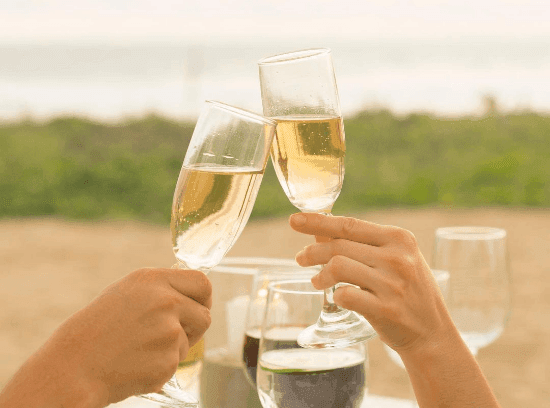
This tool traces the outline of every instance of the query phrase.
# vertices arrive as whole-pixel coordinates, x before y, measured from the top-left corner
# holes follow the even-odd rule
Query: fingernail
[[[294,214],[291,216],[291,220],[293,224],[297,226],[301,226],[305,224],[307,220],[307,217],[303,214],[301,214],[297,213],[299,214]]]

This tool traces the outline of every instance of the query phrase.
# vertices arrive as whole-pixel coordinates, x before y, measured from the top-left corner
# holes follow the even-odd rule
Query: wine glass
[[[450,275],[450,311],[454,322],[471,352],[476,356],[479,349],[495,341],[501,334],[508,319],[511,308],[510,280],[508,263],[507,234],[504,229],[485,227],[466,226],[438,228],[435,234],[435,244],[433,264],[434,268],[448,271]]]
[[[344,177],[345,135],[331,53],[329,49],[309,49],[265,58],[258,63],[264,116],[277,120],[277,129],[271,152],[272,161],[279,181],[290,202],[302,212],[312,212],[330,215],[334,203],[340,193]],[[302,333],[298,340],[301,346],[319,348],[342,347],[374,337],[376,333],[366,319],[334,304],[333,294],[338,285],[325,291],[325,304],[317,322]]]
[[[301,331],[316,320],[323,307],[324,292],[313,289],[310,279],[273,282],[269,285],[264,319],[262,325],[257,374],[257,389],[263,408],[312,407],[320,407],[359,408],[367,391],[368,357],[366,343],[357,343],[345,348],[303,348],[298,345],[297,338]]]
[[[258,192],[268,158],[275,129],[274,121],[253,113],[215,101],[206,101],[197,122],[184,159],[175,190],[171,215],[172,244],[178,267],[189,269],[197,269],[207,273],[209,269],[217,265],[239,237],[249,217]],[[142,395],[141,397],[162,403],[165,407],[198,407],[198,400],[179,388],[175,374],[163,387],[161,392]]]
[[[293,260],[287,264],[276,264],[257,266],[257,271],[253,279],[247,313],[245,327],[245,334],[242,357],[246,377],[252,386],[256,389],[256,376],[259,346],[261,334],[261,326],[264,318],[268,289],[269,284],[279,281],[288,280],[298,280],[311,279],[315,274],[319,273],[319,267],[314,267],[302,268]]]

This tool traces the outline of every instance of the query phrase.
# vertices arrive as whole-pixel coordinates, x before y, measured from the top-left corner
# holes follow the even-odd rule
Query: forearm
[[[96,387],[80,375],[78,370],[71,367],[66,358],[70,357],[51,349],[43,347],[27,360],[0,393],[0,407],[5,408],[99,408],[107,405],[104,393],[100,392],[100,388]]]
[[[441,341],[435,341],[424,347],[419,351],[403,352],[401,356],[406,367],[420,408],[434,408],[438,407],[453,408],[496,408],[500,407],[476,360],[453,327]]]

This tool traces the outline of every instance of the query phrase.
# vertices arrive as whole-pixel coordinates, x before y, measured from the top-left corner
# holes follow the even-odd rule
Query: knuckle
[[[132,272],[130,274],[131,277],[138,280],[142,280],[146,278],[148,275],[150,271],[149,268],[140,268],[136,270],[135,270]]]
[[[339,281],[340,272],[345,266],[345,257],[341,255],[334,255],[327,264],[328,269],[327,271],[335,281]]]
[[[412,246],[416,245],[416,238],[414,234],[410,231],[402,228],[396,227],[393,228],[392,234],[395,240],[400,243],[408,246]]]
[[[198,323],[200,331],[203,333],[210,327],[212,320],[210,310],[206,308],[202,308],[202,313],[200,319],[198,319]]]
[[[335,257],[344,252],[344,240],[339,239],[335,239],[329,242],[331,253],[331,257]]]
[[[159,270],[154,268],[140,268],[131,273],[138,284],[142,284],[149,285],[156,281],[158,281],[160,274]]]
[[[397,281],[399,282],[394,282],[391,284],[389,286],[393,296],[401,301],[405,298],[407,286],[405,282],[401,281]]]
[[[313,245],[307,245],[303,250],[303,259],[307,262],[311,262],[313,258],[314,254],[314,250]]]
[[[172,293],[167,293],[169,294],[165,294],[162,298],[162,307],[163,309],[167,309],[171,311],[177,310],[180,305],[182,301],[181,297],[177,295]]]
[[[399,266],[400,259],[402,254],[399,252],[392,250],[388,250],[384,252],[384,254],[380,257],[382,257],[386,264],[390,266],[391,268],[395,268]]]
[[[183,330],[183,329],[179,321],[172,321],[172,320],[166,325],[165,332],[165,338],[171,342],[176,342],[179,338],[180,337]]]
[[[201,291],[202,292],[203,292],[205,296],[210,296],[212,293],[212,285],[210,281],[207,276],[203,273],[199,272],[195,280]]]
[[[386,302],[386,304],[382,306],[381,307],[381,315],[387,320],[394,322],[398,319],[400,315],[394,306],[391,302]]]
[[[171,377],[173,373],[175,373],[178,367],[179,363],[179,350],[176,350],[176,352],[172,353],[174,355],[171,355],[167,362],[166,369],[166,373],[168,377],[167,382],[170,377]]]
[[[341,231],[345,237],[346,236],[354,232],[357,228],[357,221],[355,218],[345,217],[342,219]]]
[[[201,308],[201,311],[194,315],[192,321],[184,325],[183,329],[188,339],[193,340],[202,336],[210,326],[212,321],[210,311],[206,308]]]
[[[345,256],[341,255],[335,255],[331,260],[332,265],[338,270],[345,267],[347,263],[347,260]]]
[[[411,271],[414,269],[415,265],[415,260],[413,256],[409,255],[404,255],[401,260],[402,266],[403,268],[409,270],[407,271]]]
[[[414,266],[414,261],[413,257],[401,251],[395,250],[387,251],[387,252],[384,258],[389,267],[393,270],[398,271],[407,271],[411,270]]]
[[[340,286],[342,287],[338,287],[337,291],[336,291],[339,302],[339,303],[342,307],[347,308],[350,304],[350,297],[348,293],[349,289],[349,287],[345,286]]]

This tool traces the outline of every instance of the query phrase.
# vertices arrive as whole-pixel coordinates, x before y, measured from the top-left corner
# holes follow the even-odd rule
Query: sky
[[[196,99],[241,97],[231,102],[250,108],[247,103],[258,99],[256,62],[260,57],[284,50],[324,46],[333,49],[341,99],[352,109],[373,104],[404,112],[420,109],[454,114],[478,109],[480,95],[493,94],[507,108],[527,107],[548,110],[550,106],[550,85],[546,85],[550,60],[550,0],[276,0],[0,0],[0,116],[13,117],[30,114],[44,116],[74,111],[97,116],[136,114],[150,109],[176,116],[185,110],[183,95],[197,94]],[[186,77],[193,67],[188,56],[177,54],[174,50],[208,50],[198,65],[205,68],[191,91]],[[126,54],[110,50],[112,45],[129,46]],[[60,47],[43,46],[57,43]]]
[[[550,0],[472,0],[450,1],[424,0],[407,1],[397,0],[372,1],[364,0],[179,0],[2,0],[0,4],[0,43],[29,42],[130,42],[191,40],[197,42],[215,39],[222,40],[261,41],[265,39],[319,38],[356,39],[377,39],[481,37],[550,38]]]

